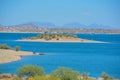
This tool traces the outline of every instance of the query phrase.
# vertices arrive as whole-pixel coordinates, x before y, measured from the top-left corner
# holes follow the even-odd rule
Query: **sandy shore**
[[[88,43],[106,43],[101,41],[90,40],[78,38],[69,38],[71,39],[66,38],[62,38],[58,40],[54,39],[50,40],[39,39],[35,39],[31,40],[32,39],[25,39],[17,40],[15,41],[19,41],[32,42],[75,42]]]
[[[21,59],[21,56],[32,55],[34,54],[31,52],[22,51],[18,51],[10,50],[0,49],[0,64],[5,63],[6,63],[19,60]]]

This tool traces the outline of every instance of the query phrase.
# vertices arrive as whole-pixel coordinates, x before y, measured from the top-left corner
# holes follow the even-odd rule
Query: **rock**
[[[0,79],[9,78],[13,77],[13,74],[0,74]]]

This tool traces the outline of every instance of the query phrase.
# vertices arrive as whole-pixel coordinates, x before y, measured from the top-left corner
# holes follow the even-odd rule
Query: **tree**
[[[32,65],[26,65],[22,66],[22,67],[18,69],[17,74],[18,72],[18,76],[23,77],[30,77],[41,76],[45,75],[44,72],[44,71],[41,67]]]
[[[79,73],[76,71],[74,71],[68,68],[60,67],[58,69],[54,71],[51,75],[53,77],[57,77],[61,80],[78,80]]]
[[[19,51],[20,49],[20,47],[19,46],[15,46],[15,51]]]

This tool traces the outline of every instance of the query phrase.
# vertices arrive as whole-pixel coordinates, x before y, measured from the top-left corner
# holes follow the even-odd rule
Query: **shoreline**
[[[14,41],[27,42],[44,42],[57,43],[107,43],[109,42],[104,42],[100,41],[90,40],[78,38],[79,39],[75,39],[71,40],[73,39],[67,40],[69,39],[56,40],[47,40],[49,41],[42,39],[37,39],[33,40],[29,39],[22,39],[16,40]]]
[[[82,32],[84,33],[80,32],[78,32],[74,34],[114,34],[112,35],[116,34],[114,35],[118,34],[119,36],[120,33],[86,33]],[[0,33],[44,33],[42,32],[1,32],[0,30]]]
[[[0,32],[1,33],[43,33],[41,32]]]
[[[31,52],[23,51],[16,51],[12,50],[0,49],[0,64],[3,64],[16,61],[21,60],[22,56],[26,56],[35,55]]]

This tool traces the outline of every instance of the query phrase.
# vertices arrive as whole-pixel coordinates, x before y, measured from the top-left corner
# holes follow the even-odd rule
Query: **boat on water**
[[[46,55],[44,53],[40,53],[37,55]]]
[[[33,54],[38,55],[46,55],[44,53],[40,52],[33,52]]]

